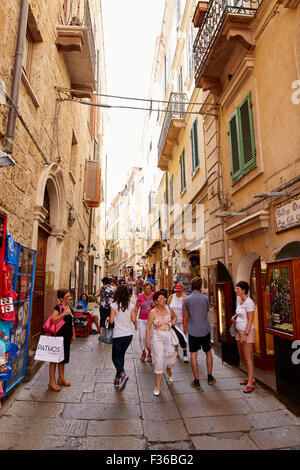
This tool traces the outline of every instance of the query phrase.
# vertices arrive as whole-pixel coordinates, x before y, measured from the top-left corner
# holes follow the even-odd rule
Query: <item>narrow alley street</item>
[[[66,376],[72,383],[71,388],[64,388],[58,393],[48,390],[48,364],[44,364],[31,382],[22,384],[3,404],[0,420],[0,449],[15,450],[192,450],[219,450],[300,449],[300,419],[293,415],[281,402],[258,384],[254,393],[245,395],[239,383],[245,376],[240,370],[222,363],[214,354],[214,375],[218,381],[211,387],[207,383],[204,353],[199,354],[201,392],[191,388],[192,372],[189,364],[178,358],[173,370],[174,382],[170,384],[164,376],[161,395],[157,398],[153,394],[154,382],[153,365],[140,362],[140,351],[137,332],[126,356],[125,366],[129,380],[123,392],[115,391],[113,383],[115,372],[111,359],[111,345],[98,343],[98,335],[84,339],[78,338],[72,346],[70,363],[66,367]]]

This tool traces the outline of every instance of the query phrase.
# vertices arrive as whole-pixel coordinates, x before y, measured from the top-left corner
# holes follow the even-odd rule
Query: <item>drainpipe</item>
[[[22,72],[22,67],[24,47],[25,38],[26,34],[28,17],[29,5],[29,0],[22,0],[21,3],[18,32],[14,66],[11,96],[12,101],[17,108],[18,105],[19,95]],[[12,106],[10,106],[8,117],[7,130],[6,134],[5,147],[5,151],[10,154],[12,154],[14,145],[16,122],[16,112]]]

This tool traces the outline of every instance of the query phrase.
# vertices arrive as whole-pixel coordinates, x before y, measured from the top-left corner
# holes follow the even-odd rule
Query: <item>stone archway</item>
[[[238,267],[236,277],[235,283],[243,280],[244,281],[248,282],[250,285],[250,282],[251,274],[254,263],[260,256],[260,255],[254,252],[249,252],[242,258]]]
[[[36,201],[34,213],[33,248],[37,249],[39,232],[41,228],[46,231],[48,235],[47,242],[47,250],[45,268],[47,274],[47,278],[50,282],[46,290],[44,311],[47,313],[51,306],[56,300],[56,293],[60,286],[61,257],[63,241],[67,230],[67,223],[68,211],[64,180],[62,170],[55,162],[43,169],[38,184]],[[44,199],[45,191],[47,191],[48,205],[48,211],[44,204]]]

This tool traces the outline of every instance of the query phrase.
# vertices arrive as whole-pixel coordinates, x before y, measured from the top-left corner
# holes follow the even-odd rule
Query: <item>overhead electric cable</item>
[[[174,103],[173,101],[167,100],[146,99],[142,98],[127,97],[115,95],[103,94],[98,93],[94,92],[89,92],[89,94],[95,96],[99,96],[118,99],[134,101],[143,101],[153,103],[153,102],[158,103],[166,103],[164,104]],[[86,91],[70,89],[59,87],[55,87],[57,91],[61,92],[72,93],[80,94],[80,93],[84,94],[88,93]],[[180,104],[193,105],[204,105],[215,106],[216,104],[217,103],[195,102],[180,102]]]

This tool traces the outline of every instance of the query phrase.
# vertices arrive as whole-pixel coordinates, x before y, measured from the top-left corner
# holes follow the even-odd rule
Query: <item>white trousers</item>
[[[172,347],[171,342],[171,331],[160,331],[153,329],[152,345],[154,364],[154,374],[163,374],[165,367],[165,360],[168,364],[168,355],[170,352],[170,347]]]
[[[142,319],[138,319],[138,323],[139,339],[140,346],[142,351],[145,350],[146,350],[146,334],[147,320]],[[151,326],[150,335],[150,346],[152,350],[152,328]]]

